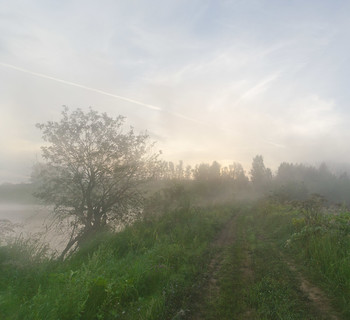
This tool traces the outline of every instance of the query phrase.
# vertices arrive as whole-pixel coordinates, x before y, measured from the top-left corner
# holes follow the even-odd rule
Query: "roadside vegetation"
[[[0,305],[0,319],[167,319],[179,311],[192,291],[192,286],[205,269],[206,262],[212,253],[209,245],[217,233],[232,213],[231,208],[217,208],[207,209],[179,209],[156,216],[150,216],[136,223],[115,235],[107,233],[101,234],[83,246],[76,254],[63,262],[48,259],[34,246],[17,243],[0,249]]]
[[[303,202],[282,204],[270,199],[262,200],[248,206],[237,217],[235,224],[236,235],[235,241],[225,247],[219,272],[213,276],[219,285],[217,295],[204,299],[200,298],[202,302],[197,308],[202,316],[197,318],[195,312],[191,319],[348,319],[350,315],[349,301],[350,297],[349,274],[350,270],[349,259],[349,229],[350,213],[341,208],[331,211],[320,205],[323,199],[316,195]]]
[[[116,234],[105,232],[93,238],[63,262],[48,258],[46,247],[34,242],[18,241],[0,249],[0,318],[5,319],[247,319],[347,319],[350,315],[349,251],[350,247],[349,230],[350,213],[342,208],[325,208],[322,198],[315,196],[305,201],[282,203],[272,199],[218,205],[194,208],[188,204],[188,192],[176,185],[158,194],[158,201],[153,200],[152,208],[165,208],[163,214],[150,210],[144,218]],[[183,199],[176,203],[170,201],[172,193]]]
[[[123,117],[113,119],[90,110],[86,115],[79,109],[71,113],[66,107],[62,113],[62,121],[38,125],[48,143],[42,150],[46,162],[36,165],[33,174],[33,184],[15,186],[5,185],[0,187],[0,199],[14,200],[16,193],[25,202],[33,203],[28,192],[35,189],[37,197],[53,207],[54,222],[68,225],[67,244],[56,254],[38,238],[9,237],[16,225],[8,220],[0,220],[0,319],[49,319],[163,319],[269,319],[350,319],[350,221],[349,200],[350,180],[345,172],[337,175],[324,164],[317,168],[296,164],[281,163],[275,175],[265,165],[262,155],[254,157],[248,178],[241,164],[236,163],[223,167],[215,160],[212,164],[202,163],[193,167],[159,160],[147,134],[135,134],[133,128],[122,131]]]

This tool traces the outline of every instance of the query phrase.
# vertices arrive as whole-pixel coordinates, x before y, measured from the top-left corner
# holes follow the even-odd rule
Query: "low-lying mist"
[[[245,201],[254,201],[264,196],[272,197],[281,201],[305,200],[313,194],[318,194],[325,198],[329,205],[349,206],[350,180],[347,171],[339,171],[338,167],[328,166],[324,162],[318,167],[300,164],[282,163],[274,174],[266,167],[262,156],[256,156],[253,160],[250,171],[246,172],[238,162],[228,166],[221,166],[219,162],[203,163],[193,166],[185,166],[181,160],[177,163],[161,161],[155,178],[144,186],[145,198],[141,216],[155,213],[160,214],[177,208],[190,207],[207,207]],[[64,248],[69,238],[69,226],[70,222],[68,218],[57,224],[53,206],[40,204],[33,195],[35,188],[35,184],[2,184],[0,188],[0,219],[1,241],[3,245],[9,243],[17,238],[26,239],[34,238],[51,249],[47,252],[59,254]],[[114,224],[114,230],[121,230],[126,223],[120,221],[119,225]],[[136,217],[132,217],[127,223],[134,221]]]

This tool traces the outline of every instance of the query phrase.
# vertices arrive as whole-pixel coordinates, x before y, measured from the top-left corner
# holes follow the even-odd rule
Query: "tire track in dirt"
[[[246,285],[247,286],[251,286],[254,282],[254,273],[252,263],[252,259],[253,253],[248,243],[247,238],[247,234],[245,230],[243,233],[243,238],[244,240],[242,248],[243,259],[242,264],[240,270],[242,274],[243,281]],[[245,312],[244,313],[242,318],[246,320],[254,319],[255,318],[255,314],[254,310],[253,310],[248,307],[247,307]]]
[[[317,311],[328,319],[335,320],[340,320],[342,319],[338,313],[332,308],[330,299],[326,295],[320,288],[314,285],[303,276],[301,272],[298,271],[296,267],[293,263],[282,256],[283,260],[288,266],[291,271],[296,275],[296,279],[300,282],[300,289],[308,298],[311,303]]]
[[[207,270],[205,277],[193,299],[190,310],[182,310],[172,319],[202,320],[207,318],[208,302],[213,301],[220,295],[219,277],[221,269],[224,264],[225,253],[225,249],[231,245],[239,241],[241,246],[242,260],[237,271],[241,274],[243,281],[247,286],[251,286],[254,282],[254,275],[252,258],[254,254],[248,242],[247,234],[244,230],[242,235],[237,234],[237,218],[240,214],[237,214],[227,222],[211,245],[215,253],[208,263]],[[300,284],[300,290],[304,296],[308,298],[311,307],[318,312],[322,319],[340,320],[343,318],[332,308],[330,299],[325,294],[322,290],[308,281],[292,262],[287,259],[280,250],[278,250],[282,259],[295,276],[295,280]],[[257,319],[256,311],[248,308],[241,314],[240,319]],[[260,241],[266,240],[261,235],[257,235]]]
[[[219,295],[218,275],[223,264],[224,248],[225,248],[235,242],[236,238],[236,219],[237,215],[236,215],[228,221],[225,226],[221,231],[216,239],[212,244],[212,249],[216,252],[212,259],[210,260],[206,277],[206,281],[202,289],[200,294],[196,297],[196,301],[197,301],[193,307],[193,310],[186,319],[191,320],[201,320],[205,319],[205,309],[204,305],[206,302],[211,300]]]
[[[303,276],[303,274],[299,271],[294,263],[289,259],[279,250],[278,250],[281,258],[283,262],[287,265],[289,269],[295,276],[296,281],[301,284],[299,288],[303,294],[307,297],[314,309],[324,318],[332,320],[340,320],[343,318],[332,308],[330,299],[327,296],[321,289],[313,284]],[[259,239],[264,242],[265,237],[259,234]]]

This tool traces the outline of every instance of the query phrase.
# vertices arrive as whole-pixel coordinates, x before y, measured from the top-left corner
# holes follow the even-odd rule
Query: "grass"
[[[98,235],[63,263],[45,258],[46,248],[33,241],[28,243],[21,239],[9,246],[0,248],[0,319],[182,319],[181,310],[194,310],[192,303],[197,305],[206,320],[217,319],[318,319],[327,318],[307,298],[300,288],[300,280],[296,272],[291,269],[288,261],[292,261],[297,269],[330,297],[336,310],[340,311],[345,319],[350,318],[350,213],[341,210],[335,213],[314,210],[305,212],[298,207],[262,200],[254,205],[241,205],[239,209],[228,206],[219,206],[203,209],[192,209],[187,206],[174,210],[167,209],[166,213],[147,217],[117,234],[106,233]],[[234,241],[214,250],[211,244],[218,233],[234,214]],[[207,296],[205,292],[209,263],[214,256],[218,257],[219,268],[215,268],[217,293]]]
[[[256,224],[265,236],[265,246],[269,240],[273,244],[269,251],[261,256],[272,260],[273,248],[295,263],[298,269],[328,296],[334,309],[346,319],[350,317],[350,239],[349,235],[350,227],[350,213],[342,210],[335,212],[320,207],[312,208],[306,212],[301,210],[299,206],[283,205],[267,202],[258,207],[258,213],[254,220]],[[268,265],[268,261],[262,261],[255,264],[260,267],[264,265]],[[278,273],[273,272],[275,280]],[[291,282],[296,276],[292,274]],[[308,205],[313,201],[306,200]],[[283,277],[287,279],[287,272]],[[275,261],[279,261],[277,255]]]
[[[298,262],[313,281],[318,283],[327,294],[331,297],[336,308],[340,310],[345,318],[350,318],[350,236],[350,213],[341,211],[336,213],[328,212],[322,214],[311,224],[305,223],[302,216],[294,220],[295,227],[295,231],[290,240],[290,251]]]
[[[300,288],[300,283],[295,273],[289,267],[288,263],[283,257],[288,251],[285,247],[286,240],[290,237],[294,229],[292,221],[295,216],[295,212],[289,208],[268,203],[259,203],[259,205],[245,209],[236,219],[236,241],[224,249],[222,265],[217,276],[219,287],[218,295],[210,298],[203,306],[206,310],[204,319],[210,320],[215,319],[266,319],[270,320],[277,319],[324,319],[328,316],[322,315],[310,302]]]
[[[17,257],[15,248],[2,247],[0,251],[1,258],[0,271],[0,319],[7,319],[169,319],[181,308],[190,293],[194,282],[203,270],[203,266],[210,255],[209,244],[230,214],[229,210],[216,209],[204,210],[182,209],[157,217],[153,217],[137,223],[116,235],[105,234],[91,242],[69,259],[61,263],[55,261],[32,259],[24,261]]]
[[[243,276],[240,267],[244,258],[244,254],[239,244],[230,246],[225,250],[223,263],[220,271],[218,275],[219,279],[218,283],[220,288],[220,294],[214,300],[210,301],[206,319],[239,319],[239,315],[241,315],[247,307],[246,293],[241,289],[249,285]]]

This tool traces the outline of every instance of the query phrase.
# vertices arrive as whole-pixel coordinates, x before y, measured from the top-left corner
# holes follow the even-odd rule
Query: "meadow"
[[[350,214],[346,207],[327,207],[321,197],[316,196],[300,201],[285,201],[275,197],[228,199],[223,201],[210,191],[212,199],[208,198],[208,189],[184,188],[176,185],[154,199],[142,219],[126,227],[119,233],[107,232],[96,235],[62,262],[50,254],[47,247],[35,240],[29,241],[19,237],[0,249],[0,319],[346,319],[350,317],[350,266],[349,262],[350,242]]]

